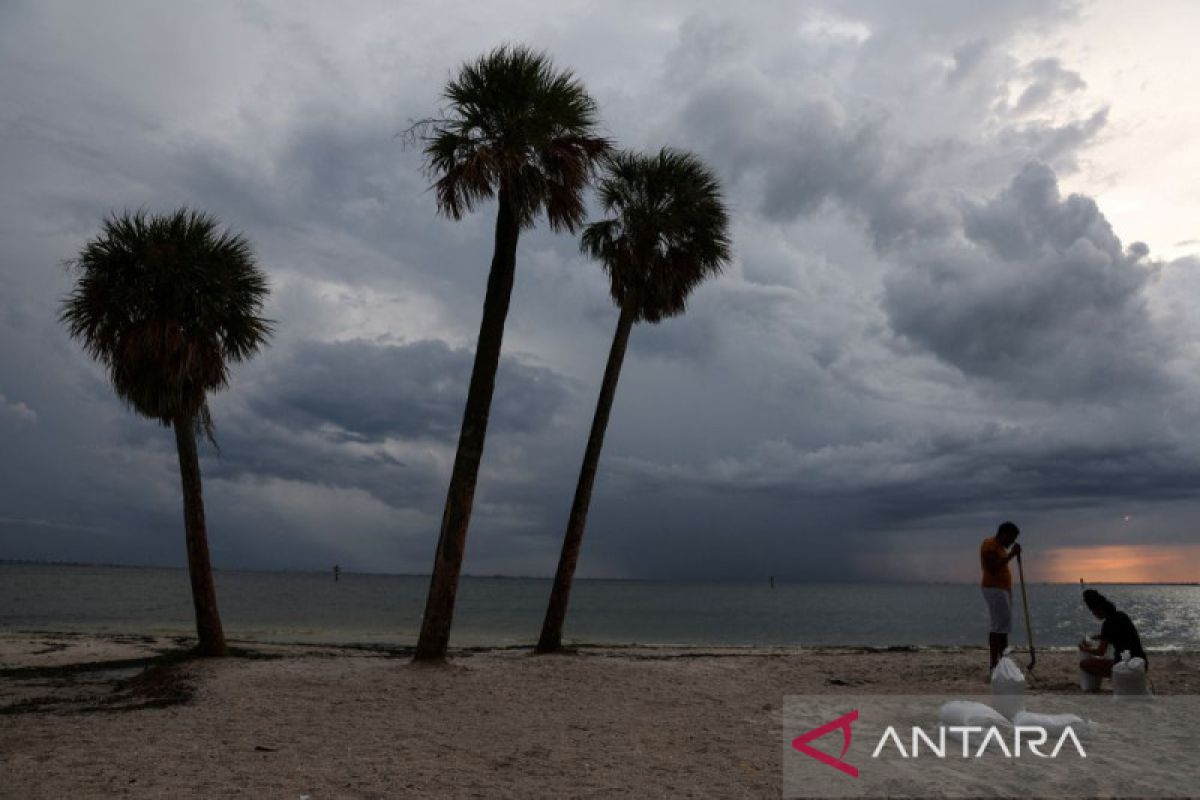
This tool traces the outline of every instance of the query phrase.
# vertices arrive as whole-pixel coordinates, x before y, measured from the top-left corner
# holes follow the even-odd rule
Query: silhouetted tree
[[[689,293],[706,279],[719,273],[731,257],[728,218],[717,178],[696,156],[665,148],[654,156],[625,153],[614,156],[599,188],[600,202],[609,218],[588,225],[583,232],[581,249],[601,264],[610,279],[610,293],[620,311],[577,484],[550,599],[536,652],[547,653],[560,650],[567,606],[584,533],[595,476],[623,360],[633,324],[640,322],[655,323],[684,312]]]
[[[249,242],[239,234],[218,230],[217,220],[206,214],[182,208],[166,216],[127,212],[104,220],[100,235],[87,243],[71,263],[78,273],[76,285],[63,304],[61,319],[86,352],[106,368],[115,392],[133,411],[174,429],[181,475],[187,552],[198,637],[197,654],[208,656],[226,655],[226,646],[218,610],[209,554],[196,437],[198,432],[213,440],[213,427],[206,396],[228,385],[230,364],[248,359],[268,341],[272,325],[259,315],[268,292],[267,278],[257,267]]]
[[[514,281],[516,250],[521,229],[531,227],[543,211],[553,230],[575,231],[585,217],[583,193],[610,144],[597,134],[597,105],[570,71],[556,69],[547,55],[521,46],[502,46],[462,67],[442,92],[448,106],[441,116],[416,124],[412,135],[422,139],[439,211],[456,221],[493,196],[498,200],[494,246],[478,341],[415,659],[442,661],[447,651],[455,601],[480,461],[482,456],[506,318]]]

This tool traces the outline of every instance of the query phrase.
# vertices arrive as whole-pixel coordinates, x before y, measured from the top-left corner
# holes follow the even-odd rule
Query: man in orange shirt
[[[989,646],[990,652],[990,668],[994,670],[1007,646],[1011,623],[1011,598],[1012,578],[1008,563],[1020,554],[1022,548],[1015,542],[1021,532],[1013,522],[1004,522],[999,527],[995,536],[985,539],[982,543],[980,553],[982,573],[982,592],[989,611],[990,621]]]

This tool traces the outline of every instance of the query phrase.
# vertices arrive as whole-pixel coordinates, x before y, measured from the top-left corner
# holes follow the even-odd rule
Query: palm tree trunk
[[[596,473],[618,381],[634,320],[634,302],[627,301],[622,308],[610,350],[594,417],[579,476],[550,599],[540,637],[535,653],[551,653],[561,650],[563,629],[570,592],[583,538]]]
[[[218,610],[210,560],[195,432],[195,420],[179,416],[173,422],[181,474],[187,553],[198,638],[196,653],[203,656],[223,656],[228,654]]]
[[[465,544],[499,362],[503,335],[515,274],[515,259],[520,227],[509,202],[507,190],[502,186],[499,193],[494,249],[470,384],[441,527],[424,615],[415,655],[416,661],[442,661],[446,656]]]

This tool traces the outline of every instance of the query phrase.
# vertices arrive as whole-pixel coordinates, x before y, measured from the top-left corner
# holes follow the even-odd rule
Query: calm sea
[[[580,579],[573,592],[566,639],[578,642],[774,646],[819,645],[979,645],[986,638],[986,613],[977,586],[956,584],[779,584],[693,583]],[[221,571],[216,577],[221,613],[230,638],[282,642],[412,645],[415,641],[427,586],[426,577],[344,573],[336,584],[329,573]],[[0,564],[0,629],[163,634],[191,634],[193,627],[187,571],[179,569]],[[550,587],[549,580],[465,577],[461,583],[452,644],[459,646],[528,644],[536,639]],[[1200,586],[1123,586],[1104,587],[1104,592],[1134,619],[1148,647],[1200,649]],[[1036,642],[1040,646],[1069,646],[1099,625],[1082,607],[1077,586],[1037,584],[1028,587]],[[1014,622],[1014,642],[1024,644],[1024,629],[1018,600]]]

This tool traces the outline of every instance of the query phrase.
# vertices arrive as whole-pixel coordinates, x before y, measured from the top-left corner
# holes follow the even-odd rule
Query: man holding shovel
[[[1013,522],[1004,522],[999,527],[995,536],[985,539],[981,545],[980,555],[982,572],[982,592],[989,611],[990,623],[989,641],[990,659],[990,670],[994,670],[1005,651],[1011,626],[1012,590],[1012,578],[1008,563],[1020,555],[1021,547],[1015,542],[1021,532]]]

